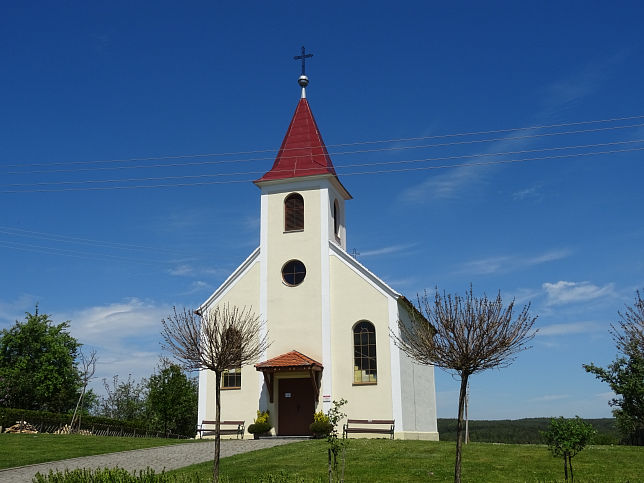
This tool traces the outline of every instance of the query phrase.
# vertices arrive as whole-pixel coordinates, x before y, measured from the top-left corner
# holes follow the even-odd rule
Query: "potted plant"
[[[263,411],[257,410],[257,416],[254,420],[253,424],[248,426],[248,432],[254,435],[254,439],[259,439],[260,435],[267,436],[269,435],[272,428],[269,417],[269,410]]]
[[[309,427],[311,432],[315,438],[322,438],[328,436],[332,430],[333,426],[330,421],[329,417],[321,411],[318,411],[314,416],[314,421]]]

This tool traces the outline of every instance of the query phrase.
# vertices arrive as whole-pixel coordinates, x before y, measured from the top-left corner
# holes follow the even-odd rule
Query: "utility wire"
[[[99,246],[127,250],[138,250],[159,251],[184,256],[186,255],[176,251],[163,248],[113,242],[91,239],[68,236],[29,230],[14,227],[0,226],[0,233],[13,236],[42,239],[70,243],[74,243],[93,246]]]
[[[340,173],[344,176],[353,176],[414,171],[436,170],[445,169],[508,164],[539,160],[547,160],[596,155],[622,153],[626,152],[643,151],[644,147],[627,149],[580,153],[576,153],[539,157],[466,163],[436,166],[427,166],[382,170]],[[205,181],[189,183],[176,183],[115,186],[89,187],[81,187],[50,189],[8,190],[0,191],[0,193],[22,193],[45,192],[82,191],[94,191],[117,190],[162,188],[196,186],[203,185],[246,183],[253,181],[252,179],[242,179],[238,180]]]
[[[644,142],[644,138],[635,140],[621,141],[614,142],[544,148],[525,150],[490,153],[481,153],[405,160],[387,161],[367,163],[355,163],[335,166],[336,171],[352,167],[366,167],[386,165],[416,163],[434,161],[440,161],[481,157],[509,155],[576,149],[585,149],[593,147],[620,145]],[[130,182],[153,181],[223,177],[261,175],[265,171],[246,171],[240,172],[188,175],[163,176],[157,177],[129,178],[62,181],[46,181],[27,183],[11,183],[4,186],[17,187],[84,184]],[[297,169],[285,169],[279,170],[273,169],[272,173],[297,173]],[[622,152],[621,149],[609,152]],[[594,154],[593,151],[581,154]],[[529,158],[533,160],[542,158]],[[603,150],[600,154],[607,153]]]
[[[119,260],[154,265],[169,264],[172,262],[164,261],[158,261],[124,257],[106,254],[100,254],[75,250],[70,250],[66,249],[39,245],[23,244],[18,244],[11,242],[0,240],[0,246],[7,248],[28,251],[33,251],[42,253],[62,255],[80,258],[107,260]]]
[[[438,139],[488,134],[493,134],[544,129],[550,128],[613,122],[640,119],[644,118],[644,115],[632,116],[595,120],[564,123],[492,130],[488,130],[415,137],[333,144],[326,145],[326,147],[339,147],[414,141],[430,139]],[[5,165],[10,168],[47,166],[66,165],[99,164],[104,163],[119,163],[137,161],[184,159],[206,157],[218,157],[256,154],[261,153],[276,152],[276,149],[261,149],[257,150],[213,153],[140,157],[117,159],[61,162],[41,163],[19,163]],[[595,132],[595,129],[543,134],[544,135],[556,135],[587,132]],[[629,126],[621,126],[601,128],[597,130],[616,129],[641,126],[644,124],[636,124]],[[504,138],[488,140],[469,141],[472,142],[487,142],[498,140],[523,139],[523,137]],[[357,152],[372,152],[381,150],[377,149],[372,151],[356,151],[329,153],[334,155],[347,154]],[[434,145],[428,145],[427,147],[433,146],[454,145],[451,143],[441,143]],[[226,162],[242,162],[247,160],[243,159]],[[464,141],[453,144],[468,144]],[[395,148],[386,148],[382,150],[389,150]],[[267,158],[255,158],[255,160]]]

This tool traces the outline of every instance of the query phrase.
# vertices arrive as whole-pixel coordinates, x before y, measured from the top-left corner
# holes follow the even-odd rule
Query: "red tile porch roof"
[[[257,364],[255,366],[257,371],[273,370],[296,369],[307,370],[305,369],[320,370],[323,368],[322,364],[307,356],[297,351],[293,350],[289,352],[278,356]]]

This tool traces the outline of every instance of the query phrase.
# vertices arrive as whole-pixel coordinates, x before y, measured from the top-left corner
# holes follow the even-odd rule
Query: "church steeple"
[[[336,176],[335,170],[306,98],[301,98],[296,109],[272,168],[259,181],[283,179],[326,174]]]
[[[294,58],[302,60],[302,73],[297,82],[302,88],[302,94],[295,111],[272,168],[259,179],[254,182],[261,186],[265,182],[315,176],[328,176],[332,178],[334,183],[338,185],[346,200],[352,198],[339,180],[334,167],[311,110],[306,95],[306,90],[309,80],[304,71],[304,60],[313,54],[305,54],[304,47],[301,55]]]

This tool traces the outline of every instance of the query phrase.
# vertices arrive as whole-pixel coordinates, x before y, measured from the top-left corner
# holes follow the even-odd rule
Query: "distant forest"
[[[469,433],[471,442],[482,442],[524,444],[544,444],[540,432],[548,429],[550,418],[529,418],[514,420],[469,420]],[[604,418],[600,419],[584,419],[585,422],[591,424],[597,432],[594,439],[594,444],[619,444],[620,436],[614,418]],[[443,441],[456,441],[457,419],[442,419],[438,418],[438,425],[439,438]]]

